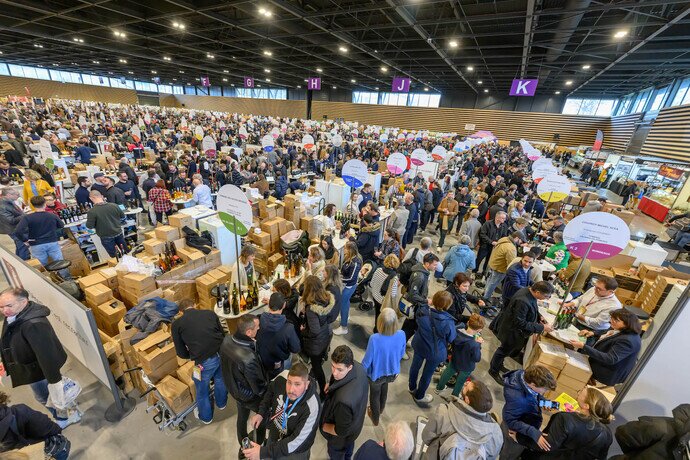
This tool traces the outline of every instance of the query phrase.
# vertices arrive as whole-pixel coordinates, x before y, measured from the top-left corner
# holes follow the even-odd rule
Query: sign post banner
[[[538,79],[513,79],[511,87],[509,94],[511,96],[534,96],[535,94],[538,83]]]
[[[356,159],[351,159],[344,164],[342,171],[342,177],[345,183],[351,187],[356,188],[362,187],[367,180],[368,176],[368,172],[366,164],[360,160]]]
[[[306,134],[308,135],[303,136],[302,141],[303,147],[308,150],[310,150],[314,148],[315,147],[315,143],[314,139],[312,135]]]
[[[589,212],[576,217],[568,223],[564,231],[564,242],[571,253],[583,258],[587,255],[588,259],[604,259],[612,257],[621,252],[627,245],[630,239],[630,231],[628,225],[619,217],[613,214],[604,212]],[[588,246],[592,244],[591,250],[586,254]]]
[[[596,152],[600,151],[603,144],[604,136],[604,135],[602,131],[598,129],[597,132],[593,146],[592,150]]]
[[[244,87],[247,88],[254,88],[255,86],[255,82],[254,78],[250,77],[244,77]]]
[[[219,189],[216,201],[220,219],[229,230],[236,235],[244,236],[253,223],[252,208],[244,192],[235,185],[227,184]]]
[[[264,136],[263,136],[261,140],[261,144],[263,149],[265,152],[269,152],[273,151],[275,144],[272,135],[268,134]]]
[[[307,83],[307,89],[310,90],[321,90],[321,78],[319,77],[309,77]]]
[[[206,87],[210,87],[211,86],[210,82],[210,78],[207,76],[202,76],[201,79],[202,86]]]
[[[435,160],[440,161],[446,158],[447,150],[441,145],[436,145],[432,150],[432,158]]]
[[[541,152],[537,149],[532,146],[529,142],[524,139],[520,139],[519,142],[526,156],[532,161],[538,160],[541,156]]]
[[[411,82],[410,78],[400,77],[394,77],[392,84],[392,92],[405,92],[405,93],[410,91]]]
[[[537,187],[537,193],[541,199],[547,202],[556,202],[561,201],[570,195],[571,185],[570,181],[566,176],[560,175],[549,175],[542,178]]]
[[[204,153],[204,154],[212,156],[215,155],[216,151],[216,143],[214,139],[210,136],[208,135],[203,138],[202,145],[202,149]]]
[[[428,156],[426,150],[419,148],[420,149],[415,149],[411,154],[410,159],[412,164],[416,166],[420,166],[426,163],[428,158]]]
[[[558,173],[557,168],[552,164],[550,160],[543,158],[538,160],[533,164],[532,173],[532,178],[537,184],[543,178],[549,175]],[[543,163],[542,160],[547,160]]]
[[[399,152],[394,152],[388,157],[387,162],[387,166],[390,173],[396,175],[402,174],[406,170],[408,165],[407,158],[405,155]]]
[[[658,174],[673,180],[679,180],[682,176],[684,172],[682,169],[675,168],[665,165],[661,165],[659,169]]]

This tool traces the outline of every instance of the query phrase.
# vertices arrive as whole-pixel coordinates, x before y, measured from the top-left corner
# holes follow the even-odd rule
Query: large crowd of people
[[[4,107],[0,117],[4,146],[0,185],[18,175],[23,186],[24,209],[14,187],[0,190],[0,231],[11,238],[12,249],[22,260],[34,256],[43,264],[63,258],[57,243],[62,222],[46,202],[61,202],[45,160],[73,154],[75,163],[89,165],[106,142],[108,163],[117,171],[118,181],[99,173],[79,178],[75,194],[77,204],[89,206],[87,225],[95,230],[112,256],[123,245],[118,228],[122,206],[133,200],[152,209],[151,224],[161,222],[173,211],[172,196],[179,189],[191,192],[193,203],[213,207],[211,191],[228,184],[257,188],[261,196],[282,199],[288,193],[308,189],[300,174],[341,176],[344,162],[357,158],[376,173],[389,154],[443,146],[447,152],[435,178],[407,171],[391,181],[388,194],[365,183],[354,202],[357,232],[345,245],[341,256],[332,246],[340,221],[331,225],[309,251],[307,270],[296,289],[283,279],[275,280],[264,313],[242,315],[234,333],[226,336],[214,312],[195,309],[193,299],[181,302],[182,316],[171,324],[177,356],[194,361],[197,402],[196,417],[207,425],[233,399],[237,409],[236,434],[243,457],[307,459],[317,436],[325,437],[329,459],[409,459],[415,443],[410,428],[398,420],[387,424],[382,442],[366,441],[354,449],[367,417],[377,427],[387,409],[388,386],[404,373],[412,403],[433,410],[421,435],[427,445],[426,458],[605,458],[614,437],[608,427],[612,407],[601,391],[590,385],[578,394],[579,412],[553,414],[543,428],[544,393],[555,388],[555,377],[543,365],[522,369],[521,355],[529,338],[554,329],[540,315],[536,304],[554,295],[553,281],[572,282],[582,339],[569,345],[590,358],[594,384],[615,385],[626,380],[640,352],[640,323],[615,297],[616,280],[602,275],[588,288],[590,268],[566,247],[562,235],[569,216],[537,195],[530,174],[530,163],[520,148],[488,141],[457,148],[463,138],[455,133],[409,132],[354,124],[158,108],[47,100],[44,104],[16,104]],[[351,344],[350,312],[361,300],[360,287],[370,291],[374,306],[371,320],[362,326],[370,333],[362,362],[356,361]],[[25,292],[11,291],[0,295],[5,322],[2,334],[3,363],[13,362],[5,340],[20,340],[10,332],[27,324],[24,320]],[[27,375],[16,383],[44,387],[54,379],[51,374],[9,368],[10,375]],[[252,247],[247,241],[239,257],[240,285],[254,272]],[[506,404],[497,418],[491,388],[494,380],[502,386]],[[483,344],[489,328],[501,343],[492,356]],[[557,268],[548,274],[534,263],[542,258]],[[477,375],[477,362],[491,362],[488,375]],[[383,205],[395,210],[384,224],[379,217]],[[308,133],[315,138],[315,148],[306,148],[301,140]],[[360,275],[365,265],[374,269],[364,286]],[[336,207],[327,203],[323,216],[333,220]],[[60,433],[44,419],[45,437]],[[562,153],[544,150],[544,155],[558,162]],[[201,145],[205,135],[213,137],[213,149]],[[141,180],[132,168],[148,164]],[[40,139],[48,142],[51,150],[36,148]],[[336,132],[343,140],[337,146],[332,142]],[[28,312],[39,308],[29,302]]]

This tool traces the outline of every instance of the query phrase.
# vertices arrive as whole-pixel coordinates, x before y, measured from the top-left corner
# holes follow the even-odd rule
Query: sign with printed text
[[[201,79],[202,86],[206,87],[210,87],[210,80],[209,76],[202,76]]]
[[[344,164],[342,171],[342,178],[347,185],[355,188],[362,187],[367,180],[368,176],[368,172],[366,164],[360,160],[356,159],[351,159]]]
[[[476,125],[474,124],[465,124],[464,129],[470,131],[474,131],[476,129]]]
[[[416,166],[420,166],[426,163],[428,156],[426,150],[419,148],[420,149],[416,149],[411,153],[410,158],[412,164]]]
[[[403,154],[399,152],[393,152],[387,159],[387,167],[390,173],[397,175],[403,173],[408,167],[408,161],[407,157]]]
[[[619,254],[627,245],[630,239],[630,231],[628,225],[619,217],[613,214],[604,212],[590,212],[577,216],[567,224],[563,236],[566,246],[571,253],[579,257],[584,257],[591,242],[592,246],[587,258],[592,260],[609,258]]]
[[[216,143],[214,139],[210,136],[208,135],[203,138],[202,143],[202,149],[205,154],[211,156],[215,155],[216,151]]]
[[[255,88],[255,82],[254,78],[250,77],[244,77],[244,87],[247,88]]]
[[[569,196],[571,189],[571,181],[565,176],[557,174],[553,174],[544,177],[538,184],[537,188],[537,192],[540,198],[547,202],[557,202],[562,200]]]
[[[235,185],[227,184],[220,188],[217,195],[217,208],[219,215],[221,221],[229,231],[236,235],[242,236],[246,235],[253,222],[253,218],[252,209],[247,197],[243,191]]]
[[[509,94],[511,96],[534,96],[535,94],[538,83],[538,79],[513,79],[511,87]]]
[[[405,93],[410,91],[411,82],[410,78],[402,77],[394,77],[392,84],[392,92],[405,92]]]
[[[673,168],[666,165],[661,165],[659,169],[658,174],[673,180],[679,180],[682,176],[684,172],[682,169]]]
[[[307,81],[307,89],[310,90],[321,90],[321,78],[319,77],[309,77]]]

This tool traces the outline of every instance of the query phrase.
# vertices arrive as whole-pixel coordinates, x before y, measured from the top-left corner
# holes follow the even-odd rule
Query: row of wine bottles
[[[62,210],[58,211],[58,216],[64,223],[68,223],[75,222],[81,219],[86,215],[88,211],[92,206],[89,202],[88,204],[81,204],[70,206]]]
[[[160,254],[157,263],[158,268],[164,273],[165,273],[182,264],[183,262],[177,253],[176,248],[174,243],[170,242],[166,242],[165,245],[164,252]]]
[[[259,292],[257,280],[252,280],[252,276],[248,276],[248,286],[246,294],[238,290],[236,283],[233,283],[233,288],[231,294],[227,288],[219,300],[222,305],[223,313],[237,315],[245,311],[255,309],[259,304]]]

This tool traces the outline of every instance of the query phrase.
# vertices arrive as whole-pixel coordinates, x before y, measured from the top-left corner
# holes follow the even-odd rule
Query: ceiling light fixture
[[[430,90],[428,89],[430,88],[426,87],[425,86],[424,91],[428,92]]]
[[[344,46],[340,45],[339,48],[338,47],[339,51],[343,53],[347,53],[348,52],[348,48]]]
[[[74,37],[73,40],[74,42],[83,43],[84,43],[84,40],[80,38],[76,37]]]
[[[561,94],[561,91],[555,91],[556,96],[557,95]]]
[[[477,83],[477,84],[482,85],[483,83],[483,81],[482,80],[478,80]]]
[[[628,35],[628,30],[619,30],[614,34],[614,38],[622,38]]]
[[[171,80],[176,81],[177,81],[177,78],[174,78]]]
[[[337,87],[336,86],[332,86],[332,89],[337,89]]]
[[[468,66],[467,69],[467,71],[472,72],[474,69],[474,67],[472,66]]]
[[[375,86],[375,90],[378,91],[379,89],[378,85],[376,88]]]
[[[179,70],[180,75],[181,74],[182,74],[186,73],[182,70]]]
[[[170,61],[171,61],[171,57],[167,56],[163,56],[163,60]]]
[[[125,64],[127,64],[127,60],[125,59],[119,59],[119,62]]]
[[[484,93],[488,93],[490,91],[488,89],[484,89]]]
[[[228,72],[229,74],[229,70],[223,70],[223,72],[227,74]]]
[[[184,24],[176,21],[175,20],[172,24],[173,27],[179,29],[179,30],[183,30],[187,27]]]
[[[271,71],[270,69],[264,69],[265,74],[266,73],[269,73],[270,75]]]
[[[128,71],[128,74],[133,74],[133,71]]]
[[[356,80],[355,79],[351,79],[351,83],[356,83]]]
[[[214,59],[216,57],[213,54],[209,53],[208,54],[207,52],[206,57],[210,59]]]
[[[267,82],[271,82],[271,79],[267,78],[264,80]]]
[[[567,80],[565,83],[566,86],[571,86],[573,83],[573,81],[571,80]]]
[[[265,17],[270,17],[272,16],[272,12],[269,10],[263,7],[260,7],[258,11],[260,15],[264,16]]]
[[[229,80],[227,78],[223,78],[222,81],[226,82]]]
[[[34,43],[33,46],[37,48],[43,48],[43,45],[36,43]]]
[[[381,66],[380,70],[384,73],[386,73],[388,70],[389,69],[385,66]]]
[[[456,40],[452,40],[449,42],[449,46],[452,48],[457,48],[459,45],[457,41]]]
[[[583,65],[582,68],[583,70],[587,70],[591,68],[591,65],[587,64]]]
[[[152,75],[153,74],[157,74],[157,71],[153,70],[151,70]]]
[[[96,64],[100,64],[100,62],[96,60],[92,60],[92,63]]]
[[[301,85],[297,85],[296,88],[297,89],[301,89]]]
[[[235,85],[236,84],[231,84],[231,87],[234,87]]]
[[[115,36],[121,38],[125,38],[126,36],[127,35],[123,32],[116,30],[113,31],[113,32]]]
[[[272,56],[273,53],[272,52],[268,50],[264,50],[263,53],[266,56]]]
[[[263,85],[258,84],[257,87],[261,87]]]
[[[323,69],[321,68],[316,68],[316,71],[320,73],[324,72],[323,71]]]

